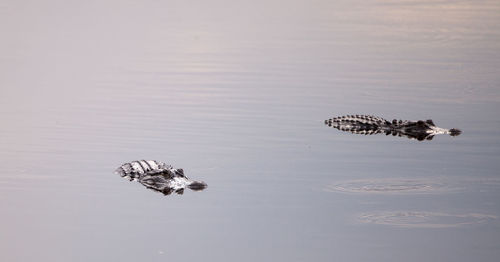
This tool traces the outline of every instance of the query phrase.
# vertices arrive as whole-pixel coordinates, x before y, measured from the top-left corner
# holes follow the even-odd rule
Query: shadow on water
[[[379,134],[383,133],[387,135],[393,134],[393,136],[406,137],[410,139],[415,139],[419,141],[432,140],[435,135],[442,134],[447,134],[451,136],[457,136],[461,134],[460,130],[455,128],[449,129],[440,128],[435,125],[432,120],[420,120],[416,121],[400,120],[395,120],[389,121],[380,117],[368,115],[348,115],[346,116],[336,117],[326,120],[324,124],[342,131],[350,132],[354,134],[368,135]]]

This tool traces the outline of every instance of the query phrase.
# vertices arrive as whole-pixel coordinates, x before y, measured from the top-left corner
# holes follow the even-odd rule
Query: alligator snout
[[[450,129],[449,132],[450,136],[457,136],[461,134],[462,132],[461,130],[454,128]]]
[[[190,188],[192,190],[196,191],[200,191],[206,188],[207,186],[207,184],[203,182],[198,181],[194,181],[186,187]]]

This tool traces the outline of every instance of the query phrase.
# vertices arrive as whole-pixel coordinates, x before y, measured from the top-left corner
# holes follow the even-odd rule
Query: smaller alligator
[[[203,182],[195,181],[191,180],[184,175],[183,169],[176,169],[169,165],[155,160],[141,160],[139,161],[135,161],[121,165],[115,172],[121,176],[129,179],[130,181],[135,180],[148,188],[162,193],[165,195],[169,195],[173,192],[179,194],[183,194],[185,187],[195,191],[200,191],[206,188],[207,184]]]
[[[436,127],[432,120],[428,120],[424,121],[420,120],[416,121],[396,120],[389,121],[383,118],[369,115],[346,115],[348,116],[335,117],[331,119],[325,120],[325,124],[329,126],[343,131],[347,131],[356,134],[372,135],[373,134],[384,133],[387,135],[391,134],[394,136],[405,136],[411,139],[416,139],[420,141],[427,140],[432,140],[433,136],[439,134],[448,134],[451,136],[457,136],[461,134],[460,130],[455,128],[447,129]]]

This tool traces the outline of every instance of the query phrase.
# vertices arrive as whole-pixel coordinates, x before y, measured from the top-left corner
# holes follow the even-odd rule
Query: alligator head
[[[174,192],[178,194],[183,194],[185,187],[195,191],[200,191],[206,188],[207,184],[203,182],[191,180],[184,175],[183,169],[176,169],[169,165],[153,160],[141,160],[139,161],[135,161],[121,165],[115,172],[116,173],[131,180],[135,180],[137,181],[146,187],[152,190],[163,193],[165,195],[169,195]]]

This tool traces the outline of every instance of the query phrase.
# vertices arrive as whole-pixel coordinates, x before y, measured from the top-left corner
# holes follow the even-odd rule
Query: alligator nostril
[[[195,191],[197,191],[205,189],[207,186],[207,184],[203,182],[195,181],[194,181],[189,185],[188,186],[189,188]]]
[[[454,128],[453,128],[449,130],[449,134],[452,136],[457,136],[461,134],[462,132],[461,130]]]

